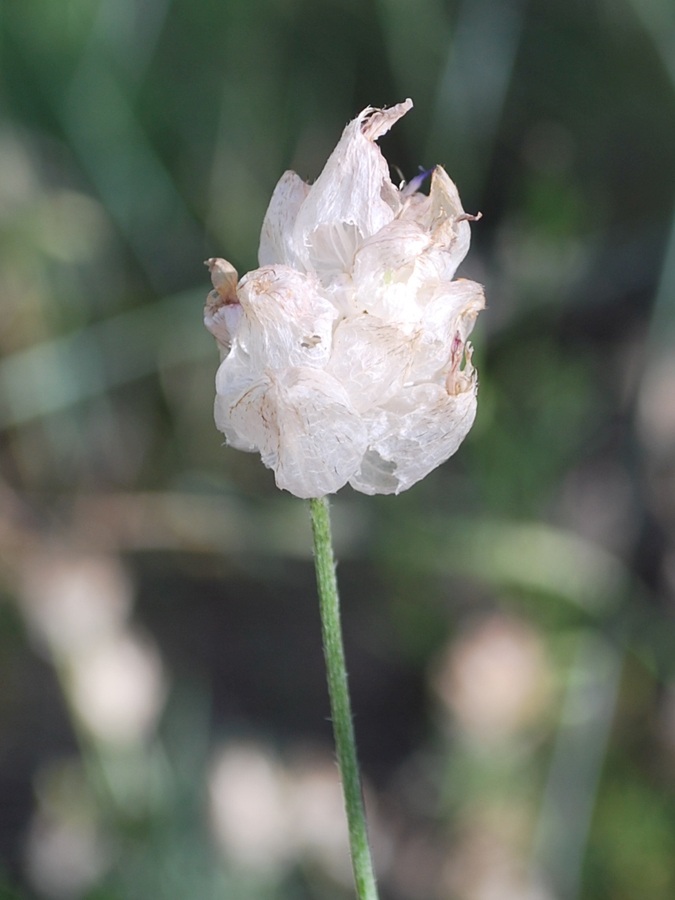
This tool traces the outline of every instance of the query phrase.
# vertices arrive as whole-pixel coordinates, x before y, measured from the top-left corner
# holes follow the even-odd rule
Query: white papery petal
[[[410,388],[405,388],[383,408],[372,410],[363,416],[369,431],[368,447],[361,470],[349,480],[352,487],[367,494],[384,493],[398,493],[410,487],[455,453],[473,424],[476,410],[476,390],[475,383],[460,395],[449,395],[443,385],[426,383]]]
[[[337,380],[322,370],[306,369],[289,370],[274,382],[274,396],[279,432],[279,457],[275,472],[277,486],[303,498],[319,497],[339,490],[358,469],[366,447],[366,427],[350,402],[347,393]]]
[[[216,376],[216,392],[223,396],[230,396],[235,400],[249,389],[254,382],[258,380],[262,373],[258,368],[253,365],[250,355],[243,349],[237,337],[231,350],[219,367]]]
[[[278,370],[291,366],[325,366],[330,356],[333,323],[338,314],[332,303],[320,295],[320,287],[316,279],[283,265],[262,267],[246,275],[238,285],[238,295],[243,308],[245,321],[242,325],[242,341],[246,346],[254,364],[272,370]]]
[[[466,228],[457,229],[456,234],[458,238],[461,233],[470,233],[470,229],[462,203],[456,186],[447,174],[441,165],[434,168],[431,178],[430,192],[428,196],[418,193],[411,195],[401,212],[401,217],[410,219],[416,222],[426,231],[432,233],[442,224],[447,221],[461,225],[465,222]]]
[[[411,336],[396,325],[374,316],[365,314],[342,320],[337,327],[333,339],[333,350],[327,370],[336,377],[346,390],[355,408],[360,411],[384,402],[401,388],[411,359]]]
[[[263,394],[269,384],[269,379],[252,366],[251,359],[236,341],[233,348],[221,364],[216,375],[216,397],[214,411],[216,427],[225,435],[227,443],[237,449],[251,452],[259,449],[259,441],[264,439],[257,429],[246,427],[245,422],[249,415],[253,416],[260,411],[260,386]],[[233,411],[240,403],[244,404],[236,417]],[[242,417],[242,409],[251,411]]]
[[[275,469],[278,463],[279,441],[279,431],[278,412],[273,391],[273,379],[265,374],[259,378],[243,395],[229,406],[229,422],[236,435],[241,436],[241,440],[249,443],[260,453],[263,463],[269,468]]]
[[[432,381],[438,373],[460,363],[466,341],[473,328],[478,313],[485,305],[483,287],[477,283],[461,279],[442,286],[423,310],[419,329],[414,346],[408,377],[409,381],[416,382],[427,380]]]
[[[359,249],[355,257],[353,275],[355,307],[384,318],[402,322],[416,322],[421,317],[415,298],[420,282],[416,274],[416,261],[420,254],[430,246],[430,238],[416,222],[396,219],[366,241]]]
[[[368,279],[373,269],[383,274],[388,271],[395,272],[404,267],[413,267],[417,257],[430,246],[430,238],[428,233],[418,222],[399,218],[394,220],[364,242],[358,253],[354,266],[354,278],[360,285]]]
[[[353,315],[364,310],[356,308],[354,297],[354,285],[350,274],[342,273],[335,277],[329,284],[324,287],[324,295],[337,308],[340,317]]]
[[[280,179],[273,194],[263,222],[258,257],[260,267],[278,263],[298,267],[298,258],[293,248],[293,229],[301,206],[310,191],[310,187],[295,172],[288,170]]]
[[[217,429],[222,432],[226,439],[227,445],[237,450],[248,452],[259,452],[258,446],[240,435],[233,425],[231,416],[232,409],[228,399],[217,394],[215,399],[214,408],[214,417]]]
[[[410,218],[431,236],[431,247],[421,256],[418,264],[427,269],[431,269],[441,281],[449,281],[453,278],[458,267],[467,254],[470,243],[470,218],[464,211],[455,185],[441,166],[437,166],[433,172],[429,197],[410,205],[402,214],[402,218]]]
[[[366,447],[366,426],[352,406],[346,391],[338,381],[323,370],[310,368],[291,368],[276,374],[265,374],[255,380],[247,379],[247,368],[234,358],[228,366],[223,362],[218,374],[219,383],[216,404],[216,425],[226,436],[229,444],[239,449],[259,451],[264,464],[275,471],[277,485],[299,497],[318,497],[339,490],[359,467]]]
[[[428,334],[441,341],[446,339],[455,329],[459,331],[462,342],[465,342],[473,329],[478,313],[486,306],[483,286],[467,279],[459,279],[443,286],[425,308],[421,320],[422,326]]]
[[[306,268],[313,271],[327,283],[337,273],[350,270],[356,250],[362,241],[374,234],[391,221],[401,206],[398,192],[391,182],[387,163],[374,141],[385,132],[412,107],[412,101],[408,100],[387,110],[374,111],[368,108],[347,125],[340,140],[319,177],[310,190],[297,216],[293,236],[293,250]]]

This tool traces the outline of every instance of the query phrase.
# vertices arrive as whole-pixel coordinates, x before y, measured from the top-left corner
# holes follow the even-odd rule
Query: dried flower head
[[[259,251],[259,267],[238,281],[235,269],[221,258],[208,260],[214,286],[205,309],[205,324],[218,340],[222,358],[216,381],[215,420],[230,446],[260,453],[264,464],[274,469],[277,485],[302,498],[324,496],[347,484],[364,493],[398,493],[416,483],[456,451],[475,418],[477,382],[467,338],[485,301],[481,285],[453,277],[469,248],[471,216],[464,213],[455,185],[441,167],[434,168],[429,196],[417,192],[418,180],[397,188],[390,179],[388,167],[375,141],[412,107],[410,99],[388,110],[366,109],[350,122],[316,182],[311,187],[290,170],[279,179],[264,220]]]

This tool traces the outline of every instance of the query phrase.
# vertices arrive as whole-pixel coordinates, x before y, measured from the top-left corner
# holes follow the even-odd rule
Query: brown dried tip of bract
[[[412,108],[413,104],[412,100],[408,98],[404,102],[387,109],[378,109],[368,108],[362,112],[361,131],[366,138],[372,141],[376,140],[384,134],[404,115]]]
[[[238,274],[235,268],[228,262],[221,258],[211,258],[204,262],[209,269],[214,287],[220,297],[226,303],[237,303],[236,286],[238,282]]]
[[[235,268],[225,260],[220,258],[211,258],[204,263],[209,269],[215,289],[208,294],[204,312],[204,323],[208,330],[216,337],[221,353],[227,352],[231,345],[233,333],[236,328],[241,310],[236,291],[238,280],[238,274]]]

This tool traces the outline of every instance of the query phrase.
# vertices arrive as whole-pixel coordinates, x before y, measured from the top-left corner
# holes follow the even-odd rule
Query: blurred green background
[[[489,304],[475,331],[480,386],[478,421],[457,456],[401,497],[368,498],[345,488],[333,503],[347,651],[382,900],[662,900],[675,896],[675,7],[662,0],[1,0],[0,22],[0,897],[57,900],[258,900],[337,900],[351,896],[344,826],[333,758],[306,507],[278,490],[257,457],[223,448],[212,419],[217,347],[201,323],[208,255],[225,256],[242,272],[255,266],[260,225],[274,184],[287,167],[314,180],[347,121],[366,105],[389,105],[412,96],[416,107],[381,143],[386,157],[408,177],[441,162],[458,184],[466,210],[483,212],[461,273],[485,284]]]

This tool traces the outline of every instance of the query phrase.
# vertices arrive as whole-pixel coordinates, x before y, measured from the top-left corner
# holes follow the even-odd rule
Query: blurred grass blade
[[[570,675],[538,825],[533,856],[534,878],[543,878],[557,900],[575,900],[579,895],[584,854],[615,708],[622,668],[622,657],[615,647],[595,631],[582,632]]]
[[[465,0],[460,9],[456,28],[445,67],[441,75],[437,89],[435,114],[425,155],[426,160],[444,159],[449,156],[447,166],[454,180],[460,184],[463,193],[472,192],[475,199],[482,188],[495,137],[512,74],[524,19],[524,0]]]
[[[660,57],[675,89],[675,5],[669,0],[629,0],[638,18],[654,42]]]
[[[151,374],[161,365],[170,365],[214,356],[212,341],[202,325],[201,307],[207,289],[182,293],[137,310],[119,315],[88,327],[68,336],[45,342],[0,359],[0,430],[16,426],[65,409],[83,400],[101,395],[112,388]]]
[[[501,587],[511,586],[558,597],[574,604],[592,615],[607,615],[618,607],[629,591],[633,580],[629,571],[616,557],[573,533],[544,524],[485,520],[439,521],[432,527],[413,528],[405,539],[400,554],[413,565],[421,565],[433,571],[458,573],[484,580]]]
[[[137,84],[141,82],[151,61],[172,0],[103,0],[99,7],[91,39],[106,45],[115,59],[116,64],[124,71],[129,80]]]
[[[175,188],[172,178],[158,157],[111,70],[103,62],[93,46],[86,52],[74,77],[62,114],[62,121],[72,144],[112,218],[130,245],[153,287],[160,293],[185,280],[185,272],[194,272],[195,262],[203,256],[200,230]]]
[[[659,279],[650,328],[650,343],[657,347],[666,345],[672,352],[673,340],[675,333],[675,216],[674,214]],[[675,92],[675,4],[661,0],[629,0],[644,29],[651,36]]]

